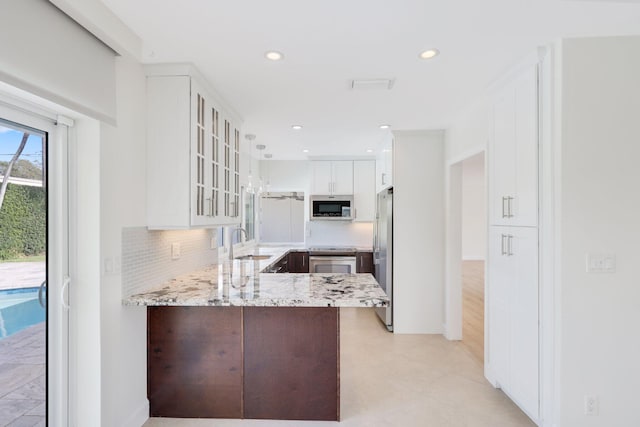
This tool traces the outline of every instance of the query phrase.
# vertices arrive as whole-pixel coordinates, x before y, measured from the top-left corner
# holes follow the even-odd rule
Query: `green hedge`
[[[0,213],[0,260],[13,258],[21,256],[40,255],[46,251],[46,198],[44,189],[39,187],[32,187],[9,184]]]

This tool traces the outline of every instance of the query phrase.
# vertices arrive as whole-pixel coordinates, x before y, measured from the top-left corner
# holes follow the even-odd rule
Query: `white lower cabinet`
[[[536,422],[539,418],[539,294],[538,269],[538,229],[534,227],[491,226],[489,233],[489,248],[487,285],[488,343],[488,371],[492,380],[508,395]]]

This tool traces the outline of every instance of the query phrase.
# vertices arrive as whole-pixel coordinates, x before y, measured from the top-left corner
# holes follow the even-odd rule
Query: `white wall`
[[[444,318],[444,232],[445,226],[444,209],[444,133],[440,131],[394,131],[394,159],[393,172],[394,194],[393,220],[394,232],[394,332],[399,333],[442,333]]]
[[[483,96],[478,99],[466,109],[457,116],[452,126],[447,129],[446,142],[446,164],[452,164],[461,161],[485,150],[490,134],[490,106],[488,96]]]
[[[351,246],[371,250],[373,243],[373,222],[352,222],[330,221],[309,221],[307,224],[308,235],[306,239],[307,246],[311,247],[316,246]]]
[[[558,212],[560,248],[558,263],[560,281],[559,349],[560,427],[616,426],[627,427],[640,425],[640,412],[636,411],[638,391],[640,387],[640,337],[636,329],[640,322],[640,289],[636,267],[640,264],[640,190],[640,170],[637,166],[640,150],[640,37],[619,38],[571,39],[562,41],[561,156]],[[585,273],[585,257],[587,253],[610,253],[616,255],[616,272],[608,274]],[[600,397],[599,416],[584,416],[584,399],[587,394]]]
[[[100,299],[100,179],[100,126],[97,121],[85,118],[77,121],[70,142],[69,179],[70,219],[70,272],[71,282],[69,286],[70,322],[70,341],[69,360],[71,368],[70,389],[70,419],[75,421],[79,426],[95,423],[96,414],[101,414],[101,374],[100,365],[102,356],[100,334],[101,312]]]
[[[260,173],[265,183],[269,182],[270,186],[269,191],[279,192],[296,191],[304,191],[306,197],[308,195],[310,179],[310,169],[308,161],[282,160],[269,160],[271,161],[262,160],[260,163]]]
[[[100,247],[102,252],[103,268],[101,282],[101,326],[100,331],[102,354],[101,373],[102,413],[95,413],[90,425],[96,425],[96,417],[101,418],[103,426],[139,426],[148,418],[148,403],[146,397],[146,309],[142,307],[123,307],[121,301],[122,296],[121,277],[121,245],[122,227],[146,226],[146,127],[145,120],[146,90],[145,78],[141,65],[125,57],[118,57],[116,64],[117,106],[117,127],[102,125],[100,157],[101,229]],[[112,260],[115,271],[104,272],[107,260]]]
[[[485,207],[486,203],[485,163],[484,153],[480,153],[466,159],[462,163],[462,215],[461,219],[462,227],[462,260],[484,260],[486,249],[486,236],[487,232]]]

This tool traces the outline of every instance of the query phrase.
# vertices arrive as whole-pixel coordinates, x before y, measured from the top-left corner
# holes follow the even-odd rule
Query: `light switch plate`
[[[610,253],[606,254],[601,253],[597,254],[591,253],[586,254],[586,271],[589,273],[614,273],[616,270],[616,259],[615,254]]]
[[[171,258],[174,260],[176,260],[180,258],[181,254],[181,247],[180,243],[172,243],[171,248]]]

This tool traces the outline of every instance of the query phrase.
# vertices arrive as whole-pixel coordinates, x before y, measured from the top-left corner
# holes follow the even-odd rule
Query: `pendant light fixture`
[[[252,172],[253,154],[252,156],[253,148],[253,142],[257,136],[254,134],[246,134],[245,139],[249,141],[250,147],[250,159],[249,167],[248,182],[245,191],[250,194],[255,194],[256,190],[253,181]]]
[[[266,169],[266,183],[264,186],[266,192],[269,192],[271,187],[270,180],[270,170],[269,163],[267,162],[265,163]],[[273,156],[272,154],[266,153],[265,152],[264,157],[265,159],[270,160]],[[262,183],[262,178],[261,181]]]
[[[264,190],[263,186],[263,182],[262,177],[260,177],[258,186],[257,191],[258,194],[261,194]],[[261,144],[257,144],[255,148],[261,152],[262,151],[266,148],[266,145]]]

